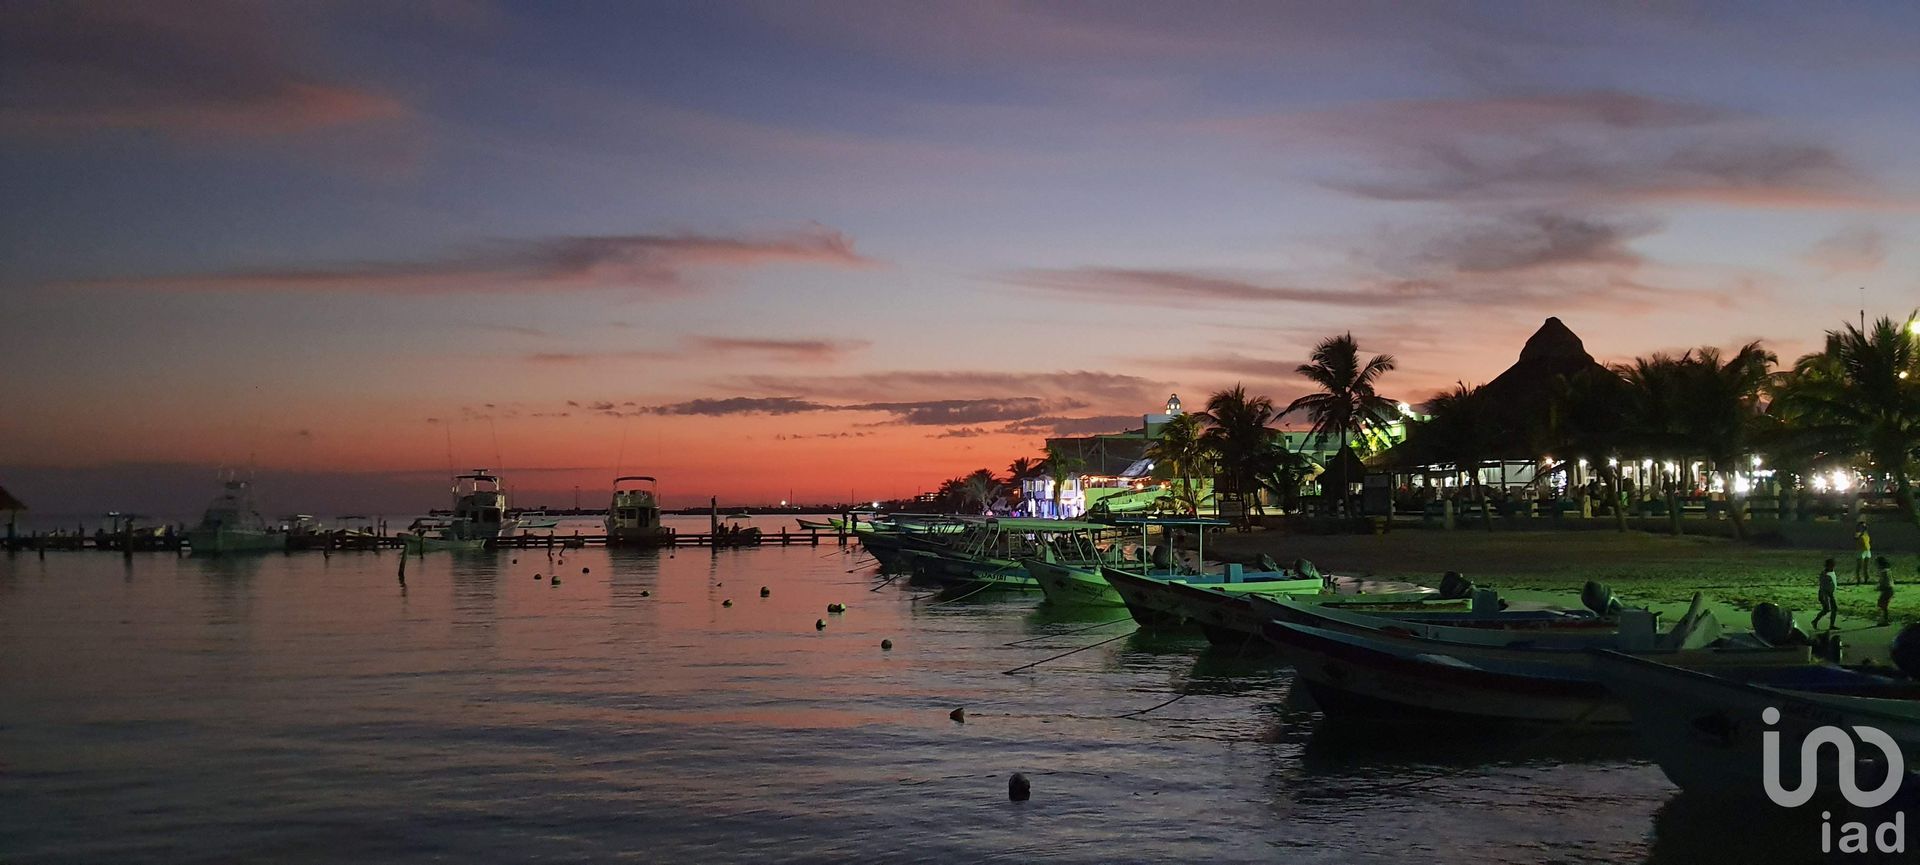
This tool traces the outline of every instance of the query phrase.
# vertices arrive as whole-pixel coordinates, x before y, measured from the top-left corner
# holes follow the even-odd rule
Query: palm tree
[[[1026,457],[1020,457],[1012,461],[1008,467],[1009,481],[1015,483],[1040,474],[1043,470],[1042,461]]]
[[[1270,425],[1277,415],[1272,400],[1263,396],[1248,396],[1243,386],[1237,384],[1231,389],[1214,393],[1208,401],[1206,411],[1195,416],[1209,426],[1202,435],[1203,443],[1216,454],[1221,469],[1232,482],[1234,491],[1241,497],[1243,520],[1250,519],[1250,510],[1244,505],[1250,495],[1257,508],[1260,471],[1264,462],[1270,462],[1276,431]]]
[[[1338,499],[1344,505],[1349,482],[1345,475],[1350,442],[1364,437],[1367,428],[1389,422],[1396,411],[1396,404],[1376,394],[1375,385],[1383,375],[1396,367],[1392,355],[1376,355],[1362,364],[1358,346],[1352,335],[1348,333],[1325,339],[1314,348],[1309,362],[1296,368],[1296,372],[1316,385],[1320,391],[1297,398],[1281,413],[1281,417],[1303,409],[1312,423],[1313,433],[1339,436],[1342,445],[1334,470]]]
[[[974,471],[962,480],[963,489],[968,501],[978,505],[980,514],[990,512],[991,504],[1000,495],[1003,484],[989,469],[982,468]]]
[[[1627,440],[1638,452],[1650,455],[1661,463],[1665,502],[1673,535],[1681,535],[1683,530],[1676,478],[1665,468],[1665,464],[1686,462],[1687,439],[1682,418],[1685,408],[1688,361],[1665,353],[1658,353],[1615,368],[1628,385],[1623,406],[1627,419]]]
[[[1279,501],[1284,512],[1297,511],[1300,488],[1312,466],[1305,456],[1289,449],[1281,442],[1276,440],[1269,443],[1263,451],[1255,455],[1251,462],[1251,467],[1255,481],[1260,487],[1272,493]]]
[[[1683,356],[1682,361],[1688,363],[1679,418],[1681,430],[1691,452],[1704,456],[1727,490],[1728,512],[1737,538],[1746,538],[1745,503],[1738,490],[1735,475],[1739,460],[1748,457],[1761,414],[1761,396],[1772,379],[1771,366],[1778,358],[1755,341],[1740,348],[1724,359],[1718,349],[1704,346]]]
[[[963,477],[955,477],[942,482],[936,493],[936,499],[939,509],[943,512],[958,512],[964,509],[967,497],[966,488],[967,479]]]
[[[1620,408],[1627,402],[1627,381],[1616,370],[1588,369],[1569,378],[1561,377],[1555,381],[1549,446],[1552,450],[1588,459],[1605,483],[1617,530],[1627,531],[1624,497],[1621,493],[1621,469],[1616,458],[1628,433],[1627,417]]]
[[[1454,388],[1436,395],[1426,404],[1430,419],[1413,430],[1409,437],[1418,437],[1431,452],[1453,463],[1456,473],[1466,473],[1473,497],[1479,502],[1482,517],[1488,531],[1493,530],[1489,504],[1483,487],[1477,482],[1480,468],[1493,452],[1498,434],[1496,420],[1480,388],[1457,382]]]
[[[1827,332],[1824,351],[1801,358],[1779,389],[1776,401],[1801,452],[1851,460],[1864,456],[1875,468],[1892,474],[1897,501],[1904,518],[1920,526],[1911,482],[1916,460],[1920,460],[1920,331],[1914,323],[1920,316],[1918,311],[1904,324],[1882,317],[1865,330],[1850,324],[1843,330]]]
[[[1147,449],[1146,456],[1155,462],[1157,468],[1162,467],[1177,481],[1176,498],[1188,513],[1198,513],[1199,503],[1191,480],[1210,469],[1213,456],[1202,430],[1203,418],[1197,412],[1176,416],[1163,426],[1160,437]]]

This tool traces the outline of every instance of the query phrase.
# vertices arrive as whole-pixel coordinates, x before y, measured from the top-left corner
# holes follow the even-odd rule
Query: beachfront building
[[[1172,489],[1174,480],[1147,455],[1169,422],[1183,413],[1178,394],[1170,396],[1162,412],[1142,415],[1139,427],[1113,433],[1046,439],[1047,452],[1062,454],[1074,469],[1056,496],[1052,477],[1043,474],[1021,481],[1021,512],[1026,515],[1055,518],[1074,518],[1098,508],[1113,514],[1149,510]],[[1284,428],[1278,431],[1278,442],[1288,450],[1302,455],[1315,467],[1302,481],[1309,488],[1340,453],[1343,443],[1339,436],[1300,428]],[[1373,428],[1360,440],[1344,443],[1363,455],[1385,449],[1406,440],[1409,424],[1424,419],[1409,405],[1402,403],[1399,418]],[[1234,499],[1228,478],[1199,478],[1194,480],[1202,513],[1219,513],[1222,498]],[[1256,492],[1265,508],[1279,505],[1269,490]],[[1362,473],[1351,472],[1352,486],[1358,487]]]

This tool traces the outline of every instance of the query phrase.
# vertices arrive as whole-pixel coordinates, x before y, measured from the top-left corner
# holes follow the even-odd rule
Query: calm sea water
[[[566,551],[562,563],[535,551],[415,557],[399,585],[396,554],[277,555],[226,560],[78,553],[0,557],[0,862],[985,861],[1539,862],[1694,861],[1700,850],[1724,850],[1725,827],[1673,815],[1673,789],[1619,737],[1480,738],[1412,726],[1333,726],[1295,699],[1284,667],[1207,651],[1203,640],[1134,635],[1009,676],[1002,671],[1128,632],[1130,623],[1094,627],[1123,613],[1048,614],[1033,595],[936,603],[913,586],[877,583],[870,560],[832,545],[714,551]],[[1005,781],[1016,770],[1032,778],[1033,800],[1010,804]],[[1121,717],[1183,694],[1189,696],[1141,716]]]

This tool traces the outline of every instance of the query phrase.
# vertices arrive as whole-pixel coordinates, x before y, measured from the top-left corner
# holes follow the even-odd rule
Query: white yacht
[[[607,541],[610,546],[659,546],[672,543],[673,531],[661,525],[656,479],[649,476],[624,476],[615,479],[613,496],[606,521]],[[630,485],[623,489],[622,483]]]
[[[224,484],[224,493],[208,505],[199,524],[188,532],[187,536],[192,555],[199,556],[251,552],[266,552],[286,549],[288,535],[283,532],[273,531],[254,505],[249,482],[230,477]]]
[[[506,515],[507,497],[498,477],[481,468],[454,478],[453,493],[456,499],[451,519],[444,534],[447,538],[456,540],[493,539],[509,532],[515,527],[515,521]]]

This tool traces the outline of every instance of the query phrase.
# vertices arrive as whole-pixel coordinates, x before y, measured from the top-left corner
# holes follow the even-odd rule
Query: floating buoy
[[[760,596],[764,598],[770,596],[770,589],[764,586],[760,588]]]
[[[832,613],[844,613],[847,609],[845,605],[840,603],[830,603],[827,607],[827,612]]]
[[[533,579],[537,580],[541,580],[543,578],[543,574],[537,573],[533,575]]]
[[[590,573],[590,569],[584,566],[581,570],[581,574],[586,574]]]
[[[950,714],[950,719],[957,723],[965,723],[966,717],[964,707],[960,707],[953,710]]]
[[[722,607],[731,607],[733,603],[730,598],[722,601]]]
[[[556,576],[551,578],[550,583],[551,586],[557,586],[561,584],[560,578]]]
[[[643,590],[640,594],[641,597],[650,597],[650,590]]]
[[[880,648],[884,651],[890,651],[893,647],[893,642],[889,639],[884,639],[881,641]]]
[[[816,619],[816,630],[824,630],[826,627],[826,622],[822,619]]]
[[[1008,789],[1008,796],[1010,801],[1029,801],[1031,788],[1030,783],[1023,774],[1016,772],[1009,778]]]
[[[511,563],[516,565],[518,561],[517,557],[511,559]]]

